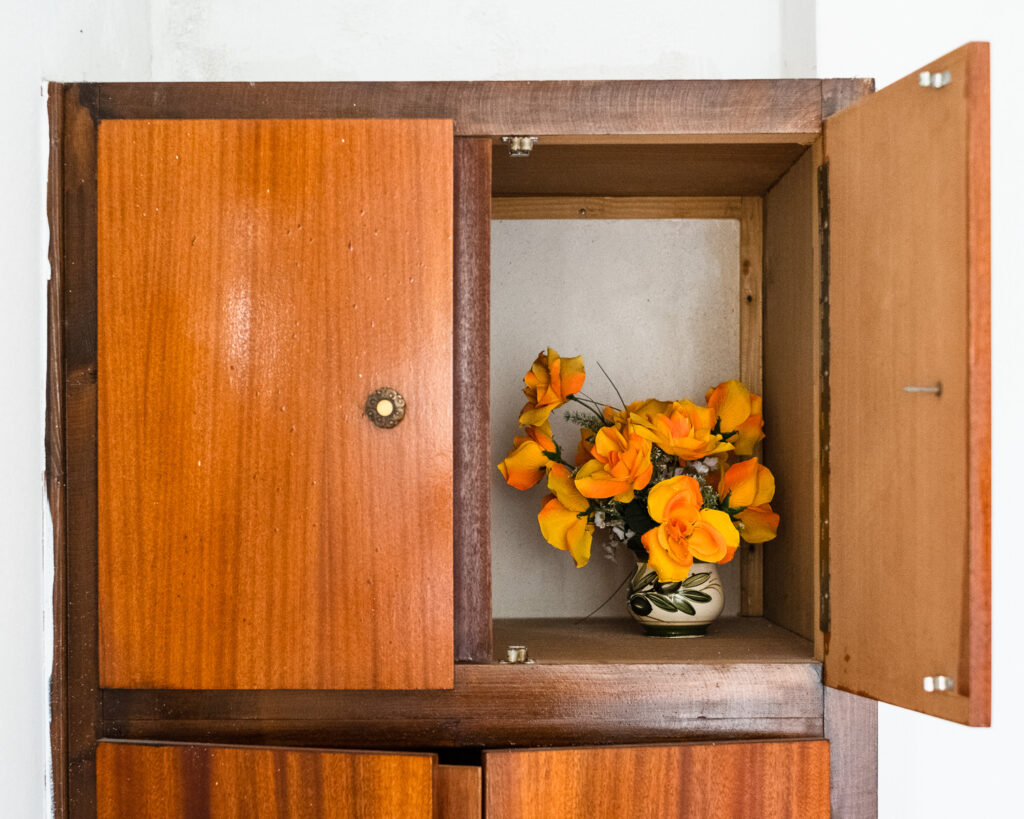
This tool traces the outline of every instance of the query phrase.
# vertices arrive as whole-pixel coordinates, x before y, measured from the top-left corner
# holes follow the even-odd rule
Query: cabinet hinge
[[[500,139],[509,146],[509,157],[529,157],[538,138],[531,136],[522,136],[514,135],[512,136],[504,136]]]
[[[829,522],[830,428],[830,245],[829,165],[827,161],[818,168],[818,199],[820,262],[820,312],[821,334],[819,441],[819,472],[820,494],[819,521],[820,567],[820,596],[819,627],[824,634],[830,632],[830,570],[829,563],[830,537]]]

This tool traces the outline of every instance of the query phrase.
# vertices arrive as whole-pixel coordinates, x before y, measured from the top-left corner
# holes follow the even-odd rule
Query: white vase
[[[656,574],[642,561],[628,583],[628,606],[633,618],[641,623],[647,635],[665,637],[694,637],[704,635],[709,624],[719,616],[724,604],[722,585],[715,564],[694,562],[687,578],[680,582],[659,583]]]

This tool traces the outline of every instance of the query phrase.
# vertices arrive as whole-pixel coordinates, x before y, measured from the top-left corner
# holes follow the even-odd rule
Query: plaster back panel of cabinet
[[[665,400],[688,398],[702,404],[706,388],[739,375],[739,221],[706,219],[602,220],[513,220],[492,222],[491,343],[491,462],[496,465],[510,450],[524,400],[522,378],[539,352],[551,346],[565,357],[583,355],[588,375],[582,391],[602,402],[617,404],[615,393],[598,366],[599,361],[627,401],[653,397]],[[595,540],[589,565],[577,570],[569,554],[553,549],[540,536],[536,516],[547,489],[541,484],[523,493],[508,486],[494,468],[491,489],[493,605],[494,617],[583,617],[613,593],[636,561],[625,547],[616,548],[614,563]],[[739,560],[719,567],[725,587],[726,615],[739,612]],[[571,461],[579,438],[578,428],[563,420],[564,410],[552,412],[554,434]],[[597,616],[627,617],[624,598],[615,597]]]

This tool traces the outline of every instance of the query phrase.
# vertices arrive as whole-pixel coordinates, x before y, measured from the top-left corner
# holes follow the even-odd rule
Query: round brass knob
[[[371,392],[367,398],[364,411],[371,421],[378,427],[388,429],[395,427],[404,417],[406,406],[405,398],[396,390],[390,387],[383,387]]]

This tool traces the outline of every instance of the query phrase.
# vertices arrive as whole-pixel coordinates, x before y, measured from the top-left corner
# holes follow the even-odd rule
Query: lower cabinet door
[[[100,742],[97,749],[97,816],[101,819],[144,817],[148,819],[207,817],[310,817],[337,817],[430,819],[434,814],[434,778],[437,767],[435,755],[272,748],[250,748],[181,744],[152,744]]]
[[[489,751],[484,753],[485,811],[487,819],[587,817],[591,819],[607,819],[638,816],[689,817],[696,819],[768,819],[772,817],[829,817],[829,743],[824,740],[803,740],[652,746]]]

